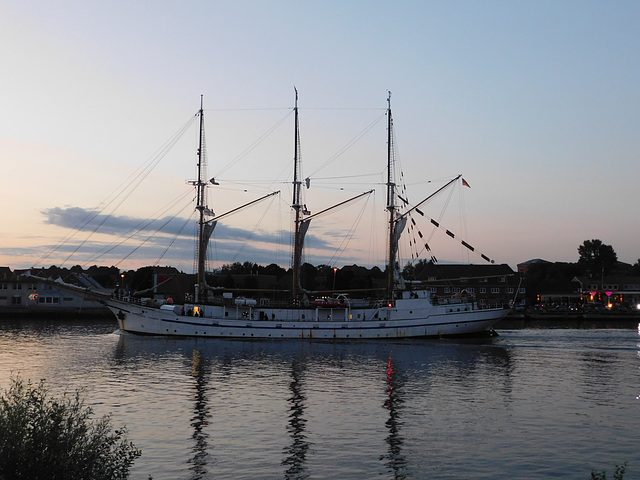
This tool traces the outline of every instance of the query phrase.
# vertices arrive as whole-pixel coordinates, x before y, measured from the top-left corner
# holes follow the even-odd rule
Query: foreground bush
[[[128,442],[125,429],[112,430],[109,416],[94,421],[91,407],[85,407],[78,391],[72,396],[64,395],[59,399],[51,398],[42,381],[36,386],[13,378],[9,388],[0,395],[0,480],[25,479],[42,480],[71,479],[94,480],[118,480],[127,478],[132,463],[142,454],[132,443]]]

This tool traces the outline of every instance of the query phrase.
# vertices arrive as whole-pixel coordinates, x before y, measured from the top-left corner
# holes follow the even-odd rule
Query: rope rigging
[[[176,133],[139,167],[135,170],[95,208],[91,210],[75,225],[70,233],[66,236],[44,256],[39,260],[42,264],[46,259],[66,245],[78,234],[85,231],[94,220],[102,216],[101,220],[69,254],[62,262],[62,265],[66,264],[72,256],[76,254],[118,209],[148,176],[192,125],[198,116],[193,116]],[[107,214],[102,215],[113,203],[114,205]]]
[[[418,260],[425,251],[429,252],[430,260],[434,263],[438,262],[429,244],[434,233],[438,229],[444,231],[446,235],[452,239],[458,240],[461,246],[467,249],[468,252],[474,252],[484,260],[490,263],[494,263],[494,261],[483,253],[479,252],[470,244],[465,240],[448,229],[441,224],[441,220],[445,210],[449,203],[453,192],[450,192],[449,196],[446,201],[438,221],[428,216],[421,210],[416,207],[412,207],[407,213],[410,219],[410,223],[407,233],[411,234],[414,230],[418,234],[419,240],[415,236],[415,232],[409,243],[416,250],[412,250],[412,261]],[[418,226],[416,221],[412,213],[414,211],[429,221],[433,231],[427,240],[424,239],[424,235]],[[462,179],[463,185],[467,184],[462,177],[457,177]]]

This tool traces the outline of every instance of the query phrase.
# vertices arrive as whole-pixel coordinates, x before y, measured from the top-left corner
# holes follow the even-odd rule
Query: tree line
[[[530,265],[527,272],[527,291],[534,292],[542,289],[550,291],[569,292],[575,289],[572,279],[577,276],[592,278],[599,278],[613,274],[633,276],[640,276],[640,258],[633,266],[619,262],[614,248],[598,239],[591,239],[583,242],[578,248],[578,262],[541,262]],[[386,278],[386,271],[376,266],[369,268],[353,265],[339,268],[324,264],[316,266],[305,262],[301,267],[301,277],[304,287],[311,290],[322,289],[340,290],[357,289],[370,289]],[[135,291],[152,288],[154,267],[149,266],[121,272],[117,267],[92,266],[85,270],[79,264],[68,269],[54,266],[44,269],[48,276],[64,278],[69,272],[88,274],[105,288],[114,288],[124,281],[127,287]],[[261,275],[273,276],[284,285],[291,278],[291,269],[286,269],[274,263],[264,266],[250,261],[225,263],[217,272],[208,274],[208,284],[230,288],[255,288],[258,282],[250,277]],[[407,280],[424,280],[428,266],[432,262],[421,259],[416,262],[406,264],[402,270],[403,277]],[[238,280],[237,276],[246,276],[243,280]],[[173,268],[175,274],[183,273]]]

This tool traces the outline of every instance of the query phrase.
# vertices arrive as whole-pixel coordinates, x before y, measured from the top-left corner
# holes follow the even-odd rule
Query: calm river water
[[[142,337],[117,333],[114,322],[4,321],[0,321],[0,386],[5,390],[12,375],[35,381],[45,378],[53,393],[84,388],[84,397],[97,414],[111,414],[114,426],[127,425],[130,438],[144,453],[136,462],[130,478],[144,480],[205,479],[550,479],[590,479],[591,469],[606,470],[612,478],[615,464],[629,462],[625,479],[640,479],[640,339],[638,330],[501,330],[498,338],[476,341],[410,341],[347,343],[321,343],[305,341],[239,341]]]

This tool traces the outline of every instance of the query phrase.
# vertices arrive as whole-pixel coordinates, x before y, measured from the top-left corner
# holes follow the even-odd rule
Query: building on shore
[[[105,306],[95,300],[86,300],[79,294],[60,289],[52,282],[39,281],[33,275],[39,273],[31,269],[11,271],[10,267],[0,267],[0,314],[7,315],[42,314],[80,314],[109,313]],[[100,287],[90,276],[76,275],[76,284],[84,286]]]
[[[578,285],[578,291],[583,298],[585,304],[592,303],[601,304],[610,309],[638,309],[640,305],[640,277],[636,276],[616,275],[605,275],[598,278],[576,277],[572,280]]]

